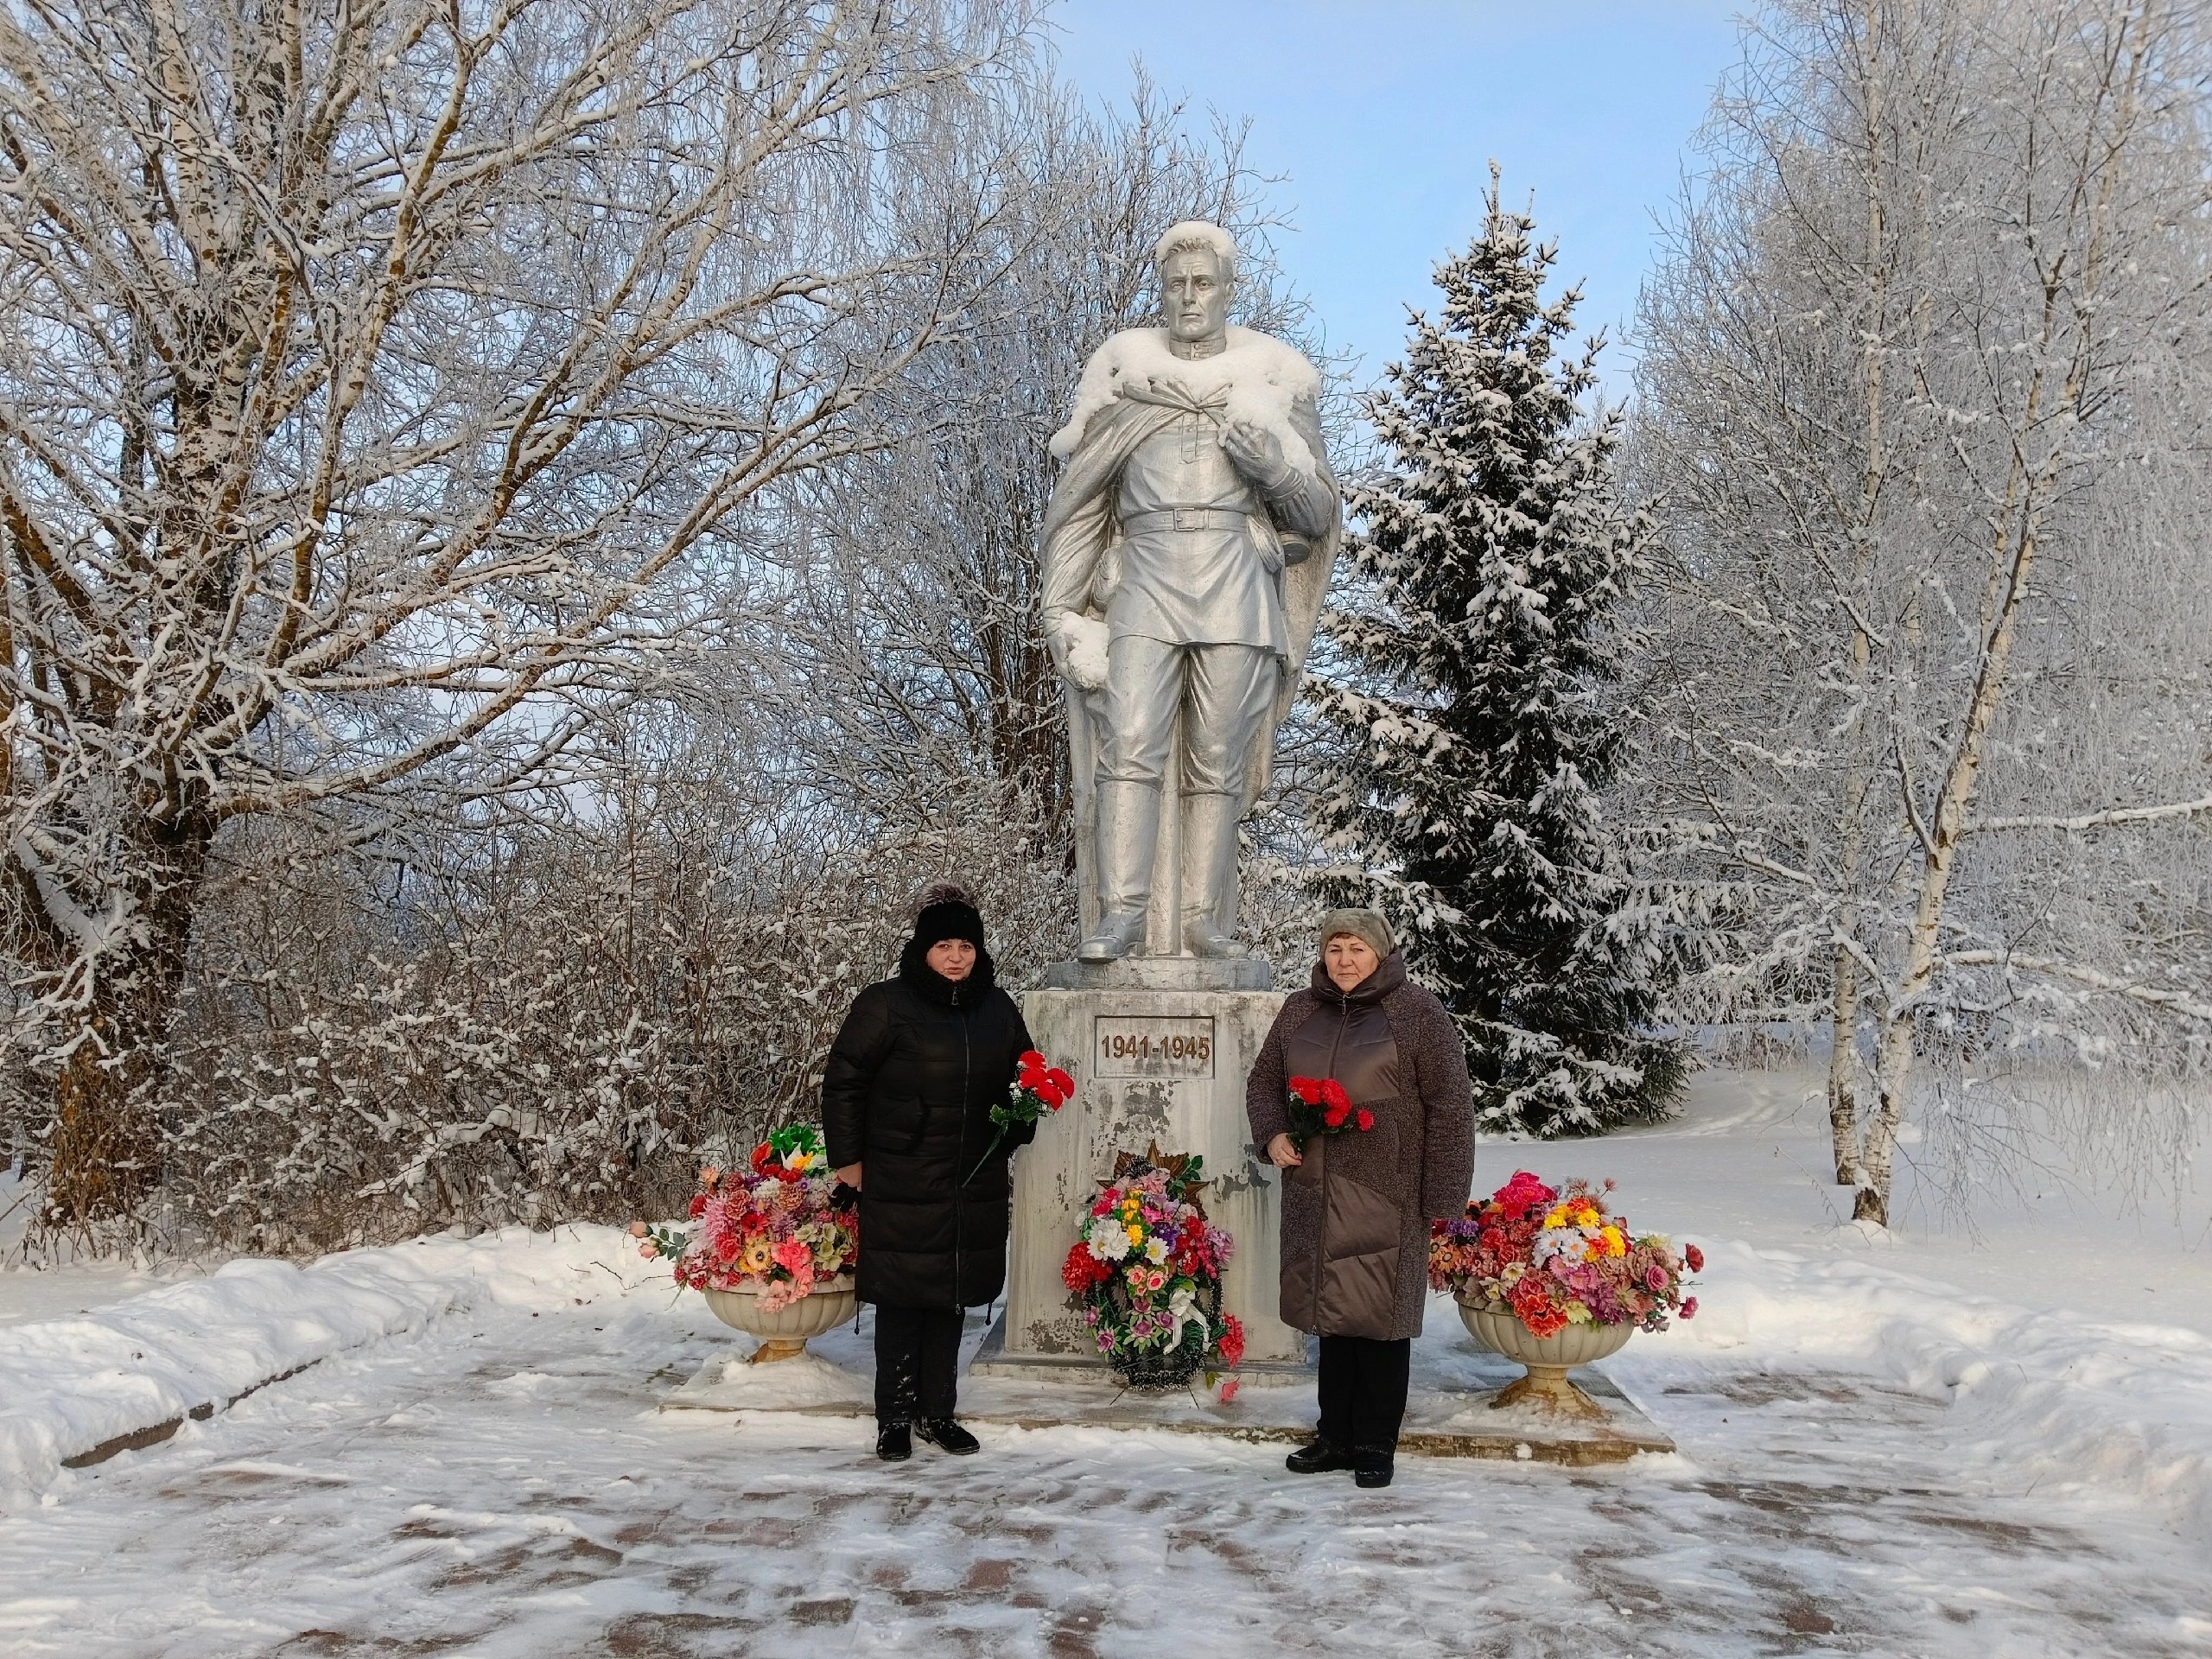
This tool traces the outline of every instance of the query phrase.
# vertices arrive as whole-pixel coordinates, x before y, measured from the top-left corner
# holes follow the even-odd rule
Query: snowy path
[[[2193,1547],[2121,1505],[2042,1501],[1995,1471],[1948,1457],[1942,1404],[1845,1373],[1749,1372],[1694,1356],[1647,1362],[1634,1380],[1680,1437],[1683,1455],[1603,1471],[1409,1460],[1386,1493],[1285,1474],[1276,1450],[1165,1436],[988,1431],[982,1457],[883,1469],[855,1422],[653,1414],[659,1395],[726,1338],[650,1292],[548,1314],[497,1308],[332,1360],[164,1446],[76,1475],[58,1504],[0,1522],[0,1648],[12,1655],[666,1654],[1088,1654],[1375,1651],[1535,1656],[1600,1648],[1637,1655],[2212,1653],[2212,1597]]]
[[[2212,1268],[2202,1248],[2203,1194],[2170,1222],[2101,1220],[2079,1192],[1988,1222],[1983,1247],[1928,1232],[1872,1243],[1833,1226],[1834,1190],[1819,1183],[1820,1126],[1800,1082],[1707,1076],[1683,1124],[1575,1147],[1484,1148],[1480,1173],[1617,1173],[1631,1217],[1700,1237],[1711,1255],[1695,1325],[1634,1342],[1608,1369],[1679,1440],[1680,1455],[1599,1470],[1405,1459],[1389,1491],[1287,1476],[1274,1449],[1178,1435],[983,1429],[983,1456],[884,1468],[858,1421],[657,1412],[670,1389],[736,1339],[664,1283],[640,1285],[628,1243],[609,1230],[435,1243],[331,1260],[305,1276],[246,1267],[70,1320],[0,1329],[1,1413],[31,1428],[118,1410],[158,1361],[168,1391],[229,1387],[220,1365],[327,1358],[165,1443],[72,1473],[29,1459],[0,1507],[0,1652],[9,1659],[296,1655],[1034,1655],[1056,1659],[1287,1654],[1993,1656],[2212,1654]],[[816,1344],[842,1363],[866,1363],[849,1330]],[[1424,1342],[1465,1340],[1440,1302]]]

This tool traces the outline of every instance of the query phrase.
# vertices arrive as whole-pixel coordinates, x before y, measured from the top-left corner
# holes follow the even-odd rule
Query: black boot
[[[1352,1452],[1351,1459],[1356,1486],[1362,1488],[1382,1488],[1391,1485],[1394,1473],[1394,1449],[1380,1447],[1358,1447]]]
[[[1286,1467],[1292,1472],[1300,1474],[1319,1473],[1342,1470],[1354,1466],[1350,1450],[1318,1435],[1314,1441],[1286,1457]]]
[[[880,1459],[891,1462],[908,1460],[912,1451],[910,1426],[904,1422],[880,1424],[875,1452]]]
[[[980,1451],[980,1443],[975,1436],[950,1417],[921,1421],[916,1427],[922,1439],[950,1454],[958,1456],[969,1455]]]

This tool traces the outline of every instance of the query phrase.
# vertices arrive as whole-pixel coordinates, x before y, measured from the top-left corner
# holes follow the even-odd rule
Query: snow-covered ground
[[[671,1389],[735,1339],[605,1230],[428,1243],[334,1259],[304,1274],[255,1263],[68,1317],[0,1330],[0,1421],[19,1448],[0,1531],[0,1651],[13,1656],[457,1653],[472,1655],[870,1653],[1085,1656],[1369,1651],[1412,1655],[2152,1655],[2212,1653],[2212,1270],[2185,1198],[2169,1218],[2104,1222],[2082,1193],[1982,1217],[1979,1242],[1927,1231],[1876,1241],[1836,1225],[1803,1078],[1708,1074],[1682,1124],[1577,1146],[1484,1147],[1486,1185],[1522,1163],[1550,1174],[1613,1174],[1633,1220],[1672,1227],[1709,1249],[1700,1318],[1658,1339],[1640,1336],[1606,1369],[1676,1436],[1680,1454],[1599,1469],[1407,1459],[1387,1492],[1286,1474],[1277,1447],[1162,1433],[988,1428],[982,1457],[876,1465],[865,1424],[842,1419],[659,1412]],[[159,1444],[78,1471],[48,1468],[38,1447],[66,1452],[72,1376],[99,1422],[156,1360],[170,1399],[321,1352],[319,1363]],[[864,1365],[866,1339],[847,1330],[815,1344],[832,1361]],[[1425,1342],[1466,1340],[1440,1302]]]
[[[10,1166],[0,1165],[0,1327],[83,1313],[132,1297],[148,1289],[198,1274],[199,1269],[188,1262],[168,1262],[156,1268],[110,1262],[79,1264],[62,1272],[35,1269],[21,1262],[19,1246],[30,1217],[33,1192]]]

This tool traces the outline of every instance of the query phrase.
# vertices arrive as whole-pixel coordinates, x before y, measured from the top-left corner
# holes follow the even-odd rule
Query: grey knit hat
[[[1387,958],[1395,948],[1394,936],[1385,918],[1375,910],[1361,908],[1340,908],[1326,912],[1320,924],[1319,943],[1325,951],[1329,940],[1341,935],[1351,935],[1367,943],[1379,958]]]

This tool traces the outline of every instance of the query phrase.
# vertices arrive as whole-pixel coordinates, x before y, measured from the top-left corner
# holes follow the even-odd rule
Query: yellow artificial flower
[[[1144,1229],[1140,1225],[1131,1223],[1125,1229],[1130,1244],[1134,1247],[1140,1247],[1143,1244],[1145,1236]]]
[[[772,1260],[771,1242],[766,1234],[757,1235],[747,1240],[739,1259],[740,1272],[748,1274],[764,1273],[771,1267]]]
[[[1608,1224],[1598,1233],[1598,1242],[1605,1255],[1616,1257],[1626,1255],[1628,1247],[1626,1239],[1618,1227]]]

